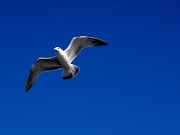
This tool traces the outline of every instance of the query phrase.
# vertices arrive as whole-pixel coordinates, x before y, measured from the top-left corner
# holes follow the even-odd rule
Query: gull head
[[[59,47],[55,47],[54,50],[57,50],[55,51],[59,52],[63,50]]]

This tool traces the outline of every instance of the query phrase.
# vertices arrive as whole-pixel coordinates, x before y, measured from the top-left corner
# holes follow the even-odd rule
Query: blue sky
[[[106,1],[23,1],[10,1],[0,2],[0,41],[1,51],[0,55],[1,59],[0,82],[0,135],[7,135],[76,135],[171,135],[169,134],[180,135],[180,97],[180,60],[180,10],[178,1],[132,1],[128,0],[120,1],[116,0]],[[70,80],[62,80],[62,70],[42,73],[28,93],[25,93],[25,83],[31,67],[34,62],[40,57],[51,57],[55,55],[54,47],[59,46],[64,49],[68,46],[72,37],[81,35],[92,36],[106,40],[110,45],[100,47],[84,49],[78,56],[73,63],[81,68],[77,76]]]

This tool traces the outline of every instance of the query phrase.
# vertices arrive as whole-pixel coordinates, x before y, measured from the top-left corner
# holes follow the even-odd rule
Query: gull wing
[[[58,69],[62,67],[58,61],[56,57],[51,57],[53,58],[40,58],[36,61],[32,67],[31,71],[30,72],[27,80],[26,87],[25,91],[27,92],[31,87],[39,76],[41,72],[52,70]]]
[[[70,62],[72,62],[76,57],[81,50],[85,47],[89,47],[96,46],[105,45],[109,44],[105,41],[94,37],[80,36],[78,37],[74,37],[71,42],[67,49],[65,51],[67,55],[69,58]]]

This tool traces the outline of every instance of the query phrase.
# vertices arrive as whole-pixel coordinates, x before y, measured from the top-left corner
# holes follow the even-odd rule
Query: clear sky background
[[[68,1],[64,0],[54,1],[10,1],[0,1],[0,56],[1,60],[0,75],[0,135],[180,135],[180,19],[180,3],[176,1],[165,0],[161,1],[125,0],[97,1]],[[56,46],[66,49],[73,37],[82,35],[91,36],[103,39],[110,44],[107,46],[97,47],[84,49],[78,56],[73,63],[81,68],[77,76],[70,80],[62,80],[62,69],[41,74],[28,93],[25,93],[25,86],[28,74],[34,62],[40,57],[51,57],[56,55],[56,52],[52,49]]]

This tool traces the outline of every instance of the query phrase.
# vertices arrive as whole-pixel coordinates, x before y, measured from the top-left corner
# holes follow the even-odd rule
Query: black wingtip
[[[33,85],[28,86],[26,83],[25,92],[28,92],[32,86]]]
[[[104,40],[92,37],[89,37],[89,39],[93,44],[98,45],[107,45],[109,44],[105,41]]]
[[[30,88],[27,88],[26,86],[25,92],[27,93],[28,92]]]

